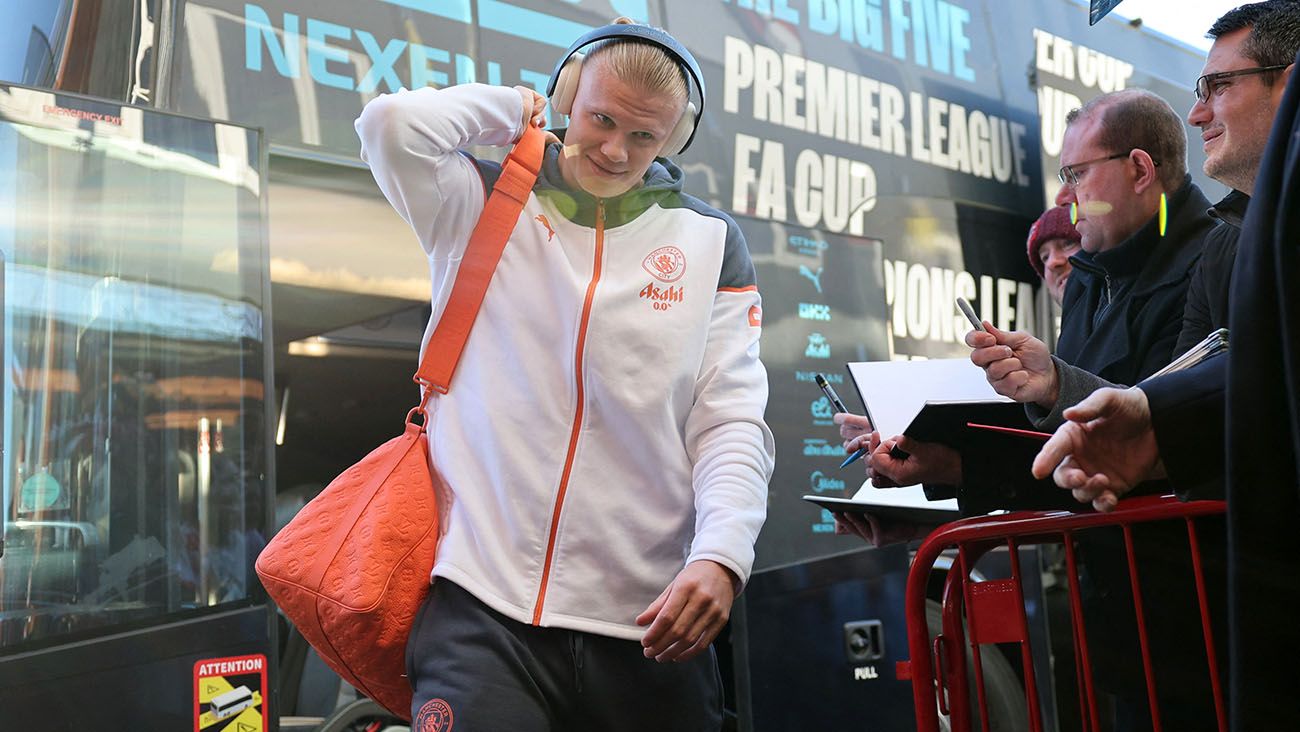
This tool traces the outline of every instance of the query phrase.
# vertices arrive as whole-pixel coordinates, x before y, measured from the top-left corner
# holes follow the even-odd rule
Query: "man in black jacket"
[[[1185,172],[1186,132],[1165,101],[1146,91],[1133,89],[1100,96],[1069,115],[1062,150],[1061,188],[1056,203],[1076,206],[1083,251],[1073,257],[1074,272],[1064,298],[1061,333],[1055,357],[1050,356],[1045,343],[1024,333],[972,332],[966,342],[974,348],[971,361],[985,368],[991,385],[1000,393],[1027,404],[1030,417],[1042,427],[1059,425],[1061,412],[1103,385],[1136,383],[1170,362],[1180,332],[1189,277],[1214,222],[1206,213],[1210,203]],[[1152,140],[1143,148],[1134,148],[1129,139],[1142,124],[1150,127]]]
[[[1300,85],[1293,68],[1300,55],[1286,68],[1287,82],[1242,229],[1229,313],[1234,345],[1227,354],[1129,390],[1102,389],[1068,413],[1069,420],[1045,446],[1033,465],[1036,476],[1050,475],[1077,498],[1105,511],[1137,482],[1157,475],[1204,475],[1198,486],[1209,491],[1220,480],[1226,487],[1229,531],[1230,717],[1233,732],[1293,727],[1298,683],[1292,669],[1300,648],[1300,631],[1294,621],[1294,609],[1300,602],[1300,585],[1294,569],[1294,535],[1300,516],[1300,299],[1295,285],[1300,282]]]
[[[996,391],[1023,403],[1040,425],[1060,420],[1060,412],[1101,386],[1136,383],[1170,362],[1181,327],[1188,280],[1213,221],[1206,213],[1210,203],[1186,172],[1186,133],[1182,120],[1164,100],[1146,90],[1132,89],[1099,96],[1068,115],[1062,150],[1058,204],[1076,207],[1082,251],[1070,259],[1074,268],[1066,288],[1057,356],[1052,356],[1044,342],[1022,332],[1002,332],[986,324],[989,331],[967,334],[973,361],[985,369]],[[961,450],[919,443],[904,437],[883,439],[865,434],[845,446],[851,451],[872,439],[873,452],[866,458],[868,474],[878,487],[924,483],[932,497],[956,494],[966,513],[983,513],[996,508],[1042,508],[1058,506],[1067,499],[1029,480],[1026,470],[1035,451],[1029,446],[1009,446],[1005,438],[972,433]],[[1024,453],[1017,460],[1006,451],[1018,448]],[[909,454],[902,459],[894,446]]]
[[[1206,213],[1210,203],[1186,173],[1186,131],[1182,120],[1162,98],[1135,88],[1098,97],[1067,117],[1057,204],[1076,206],[1082,251],[1070,259],[1074,268],[1064,296],[1061,334],[1055,358],[1043,342],[1023,333],[1003,333],[986,323],[989,333],[971,333],[972,361],[988,369],[990,380],[1000,392],[1024,403],[1040,419],[1059,419],[1060,412],[1092,392],[1075,384],[1136,383],[1168,363],[1181,327],[1188,279],[1214,222]],[[868,471],[877,486],[925,482],[928,496],[957,495],[963,513],[980,513],[999,508],[1050,508],[1070,506],[1069,497],[1027,474],[1036,445],[972,431],[958,451],[902,438],[885,439],[869,457]],[[1162,720],[1170,730],[1213,729],[1203,648],[1182,646],[1189,627],[1199,627],[1199,616],[1183,610],[1196,607],[1188,568],[1179,560],[1187,556],[1185,533],[1151,526],[1135,533],[1149,615],[1162,619],[1152,627],[1152,653],[1156,663]],[[1123,544],[1116,536],[1092,534],[1079,537],[1085,568],[1083,580],[1089,627],[1106,627],[1105,641],[1091,646],[1097,682],[1116,696],[1115,729],[1142,730],[1151,726],[1144,685]],[[890,451],[894,444],[911,454],[901,459]]]
[[[1206,239],[1203,253],[1189,286],[1182,331],[1174,353],[1182,354],[1215,329],[1227,326],[1229,287],[1241,224],[1244,219],[1271,125],[1289,74],[1286,67],[1300,50],[1300,3],[1284,0],[1274,0],[1241,6],[1220,17],[1206,34],[1215,40],[1195,87],[1196,101],[1188,115],[1188,123],[1200,129],[1206,154],[1205,173],[1233,189],[1210,212],[1222,222]]]

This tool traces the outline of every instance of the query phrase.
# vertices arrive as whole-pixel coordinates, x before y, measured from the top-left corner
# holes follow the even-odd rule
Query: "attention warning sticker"
[[[266,657],[262,655],[206,659],[196,662],[194,669],[195,687],[194,732],[262,732],[269,729],[265,699],[267,691]]]

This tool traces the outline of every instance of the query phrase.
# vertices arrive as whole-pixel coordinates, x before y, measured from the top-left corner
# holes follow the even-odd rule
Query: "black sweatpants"
[[[414,691],[412,732],[579,732],[636,731],[715,732],[722,726],[722,687],[713,648],[684,663],[661,663],[644,657],[641,643],[572,630],[537,627],[504,617],[452,582],[438,578],[418,615],[406,648],[407,673]]]

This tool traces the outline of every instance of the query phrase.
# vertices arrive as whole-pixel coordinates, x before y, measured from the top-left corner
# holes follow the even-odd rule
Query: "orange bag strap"
[[[544,132],[530,123],[521,138],[504,160],[499,177],[472,234],[458,271],[448,302],[428,343],[414,381],[426,389],[421,405],[425,403],[432,392],[446,393],[496,267],[539,173],[544,151]]]

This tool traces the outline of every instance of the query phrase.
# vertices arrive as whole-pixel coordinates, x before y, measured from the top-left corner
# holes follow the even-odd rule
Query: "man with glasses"
[[[1205,238],[1214,226],[1207,199],[1186,173],[1186,127],[1168,103],[1146,90],[1130,89],[1097,97],[1067,116],[1057,203],[1074,208],[1082,250],[1071,258],[1073,268],[1063,299],[1061,332],[1055,357],[1043,342],[1022,332],[974,331],[966,336],[973,362],[985,368],[994,389],[1021,402],[1040,427],[1059,423],[1061,412],[1109,383],[1135,384],[1170,362],[1180,332],[1188,283]],[[1178,560],[1189,555],[1185,534],[1147,526],[1134,532],[1148,616],[1161,619],[1149,628],[1162,719],[1166,729],[1195,730],[1215,728],[1203,649],[1185,642],[1199,623],[1187,570]],[[996,508],[1040,508],[1070,504],[1069,498],[1027,474],[1020,444],[984,444],[992,438],[971,436],[954,461],[906,438],[883,440],[870,456],[868,470],[876,486],[926,481],[928,495],[941,496],[942,484],[953,485],[963,512],[981,512]],[[1084,565],[1084,606],[1089,628],[1106,628],[1091,649],[1096,683],[1112,695],[1114,730],[1151,729],[1124,548],[1114,535],[1081,535],[1078,548]],[[900,460],[890,453],[895,445],[912,455]]]
[[[1196,100],[1188,116],[1188,122],[1201,130],[1206,159],[1204,172],[1233,190],[1210,210],[1221,223],[1205,241],[1203,254],[1190,282],[1182,332],[1174,352],[1183,353],[1214,329],[1227,326],[1228,292],[1240,229],[1261,162],[1265,143],[1291,69],[1292,61],[1300,48],[1300,2],[1275,0],[1240,6],[1219,18],[1206,34],[1215,40],[1195,89]]]
[[[1071,258],[1074,270],[1064,296],[1061,334],[1054,358],[1043,342],[1024,333],[972,332],[966,339],[973,349],[971,360],[985,369],[989,380],[998,392],[1025,403],[1030,416],[1041,427],[1056,427],[1062,411],[1108,383],[1133,384],[1167,364],[1175,354],[1190,276],[1214,222],[1206,213],[1210,203],[1186,172],[1186,134],[1182,121],[1165,101],[1145,90],[1132,89],[1099,96],[1067,116],[1059,175],[1062,185],[1055,202],[1075,208],[1083,251]]]
[[[1233,349],[1190,369],[1146,382],[1139,389],[1103,389],[1081,403],[1035,461],[1035,474],[1051,474],[1079,500],[1106,511],[1139,481],[1165,474],[1184,496],[1195,498],[1227,496],[1229,526],[1230,721],[1233,731],[1278,728],[1293,725],[1296,682],[1292,668],[1300,643],[1293,610],[1300,598],[1293,557],[1298,502],[1296,352],[1299,339],[1293,283],[1297,280],[1295,174],[1300,168],[1296,141],[1300,139],[1299,91],[1291,64],[1272,70],[1300,49],[1300,3],[1275,1],[1240,7],[1217,20],[1209,34],[1216,39],[1197,87],[1198,100],[1188,119],[1202,128],[1208,156],[1206,171],[1240,190],[1251,190],[1256,198],[1245,221],[1232,298],[1226,296],[1234,255],[1216,273],[1203,266],[1209,300],[1232,310]]]

